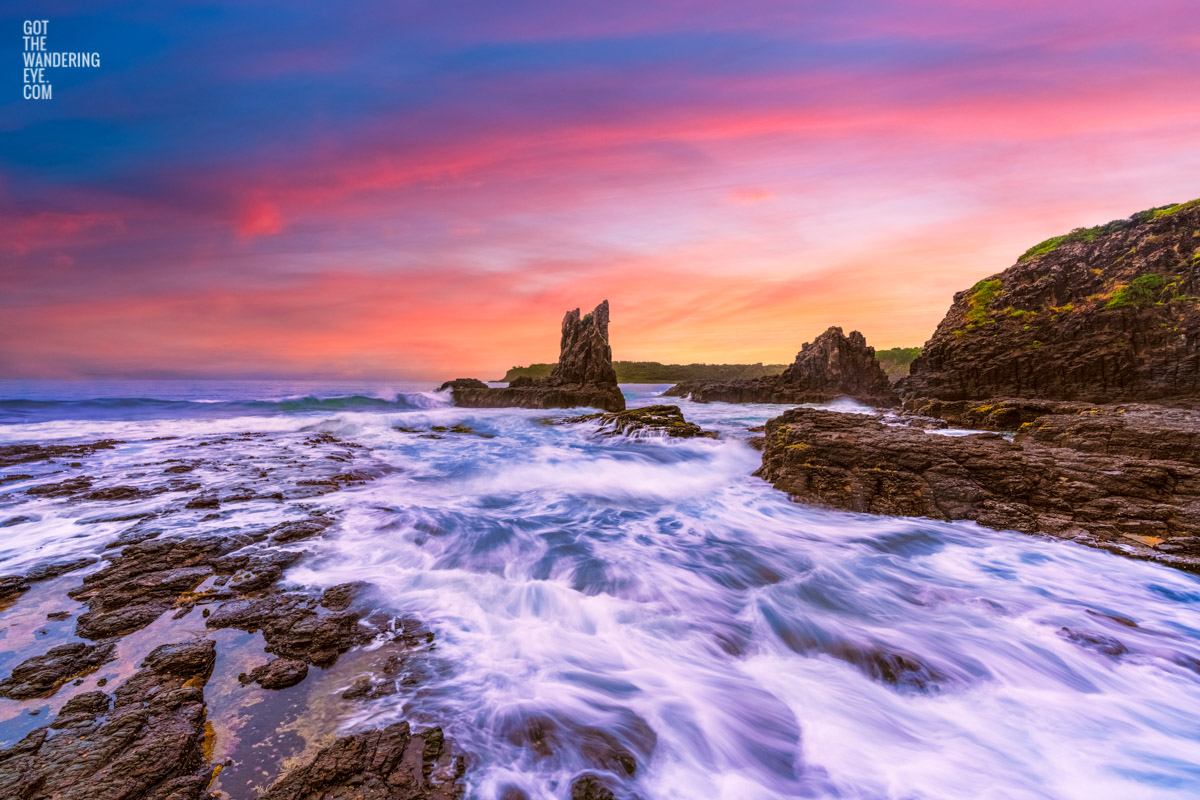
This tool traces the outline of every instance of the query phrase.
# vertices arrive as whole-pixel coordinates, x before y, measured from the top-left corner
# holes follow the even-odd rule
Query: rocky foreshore
[[[762,468],[756,473],[798,501],[840,510],[947,520],[973,520],[989,527],[1053,535],[1192,570],[1200,568],[1200,413],[1141,406],[1102,406],[1076,414],[1048,415],[1024,424],[1012,441],[995,433],[949,436],[871,417],[802,408],[786,412],[766,425]]]
[[[89,456],[126,444],[112,440],[80,445],[0,446],[0,464],[28,471],[5,476],[26,496],[68,504],[133,504],[140,509],[81,520],[80,525],[127,522],[98,565],[94,557],[52,562],[0,578],[0,606],[10,633],[43,622],[32,640],[7,642],[0,657],[8,666],[0,678],[0,713],[8,728],[8,748],[0,751],[0,797],[22,800],[108,800],[112,798],[179,800],[262,797],[274,800],[366,800],[370,798],[450,800],[461,796],[466,759],[448,744],[437,727],[413,732],[405,722],[334,738],[319,725],[306,737],[275,735],[286,725],[298,725],[309,695],[318,691],[310,668],[350,684],[337,702],[347,706],[390,694],[420,678],[411,661],[432,646],[434,635],[417,621],[381,612],[359,583],[312,591],[282,583],[283,572],[305,557],[304,544],[322,537],[338,520],[317,509],[270,526],[206,524],[256,508],[313,497],[387,474],[354,444],[322,433],[276,443],[261,435],[163,443],[177,456],[141,467],[138,489],[89,472]],[[300,460],[311,465],[273,493],[256,490],[271,470]],[[215,454],[227,443],[261,450],[253,460],[234,447],[226,460]],[[257,729],[267,732],[262,744],[238,731]],[[36,523],[33,518],[4,519],[8,528]],[[189,519],[204,531],[175,533]],[[343,671],[341,658],[353,650],[356,655]],[[212,481],[193,479],[200,470]]]
[[[810,343],[804,343],[795,360],[782,374],[741,381],[690,381],[677,384],[666,391],[663,396],[689,398],[696,402],[763,403],[782,404],[825,403],[844,397],[869,405],[888,406],[900,402],[886,374],[860,332],[852,331],[847,337],[839,327],[831,327]]]

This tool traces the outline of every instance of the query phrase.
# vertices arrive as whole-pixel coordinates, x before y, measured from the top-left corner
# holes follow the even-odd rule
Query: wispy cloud
[[[1200,194],[1200,98],[1192,84],[1200,66],[1191,2],[871,0],[856,4],[688,1],[479,3],[469,7],[379,3],[353,14],[318,3],[214,4],[202,11],[134,3],[61,4],[54,12],[56,42],[102,49],[106,67],[71,77],[50,102],[0,104],[0,372],[7,374],[305,371],[400,375],[495,374],[515,362],[551,357],[561,310],[610,297],[617,357],[693,360],[781,360],[830,323],[860,328],[879,346],[920,343],[931,332],[955,291],[1008,265],[1028,244],[1057,232]]]

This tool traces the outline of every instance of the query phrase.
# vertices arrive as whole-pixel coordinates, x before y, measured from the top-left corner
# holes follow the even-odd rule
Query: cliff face
[[[1002,397],[1115,402],[1146,400],[1189,406],[1200,400],[1200,200],[1138,213],[1129,219],[1056,237],[1031,248],[1015,265],[955,295],[953,305],[913,365],[902,389],[906,396],[958,400]]]
[[[689,396],[696,402],[823,403],[845,396],[866,404],[881,406],[895,405],[898,401],[886,374],[860,332],[854,330],[847,337],[839,327],[831,327],[810,343],[805,343],[792,364],[780,375],[745,381],[714,382],[708,381],[691,381],[678,384],[664,394],[671,396]]]
[[[567,312],[562,323],[559,360],[548,378],[538,380],[526,377],[516,379],[504,388],[490,388],[478,381],[461,379],[443,384],[443,388],[452,387],[455,405],[467,407],[505,407],[550,408],[594,407],[613,412],[625,410],[625,402],[616,380],[608,337],[609,305],[606,299],[592,312],[581,318],[579,309]]]

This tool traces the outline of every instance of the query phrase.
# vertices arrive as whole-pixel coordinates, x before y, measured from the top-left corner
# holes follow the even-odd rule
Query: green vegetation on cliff
[[[973,285],[969,299],[969,309],[966,315],[967,320],[974,325],[981,324],[986,321],[993,302],[1002,289],[1002,282],[998,279],[982,280]]]
[[[922,347],[898,347],[876,352],[876,357],[890,380],[894,381],[909,374],[909,366],[921,353]]]
[[[1142,274],[1126,285],[1122,286],[1115,290],[1110,301],[1106,304],[1105,308],[1110,309],[1129,307],[1142,307],[1152,305],[1155,301],[1160,290],[1166,285],[1167,281],[1162,275],[1156,273]]]
[[[1200,197],[1191,201],[1157,207],[1138,212],[1127,219],[1118,219],[1105,224],[1087,228],[1077,228],[1068,233],[1050,238],[1032,247],[1019,257],[1018,261],[1022,261],[1052,252],[1065,243],[1077,241],[1091,242],[1102,236],[1110,235],[1147,222],[1171,216],[1193,208],[1200,207]]]
[[[618,381],[624,383],[676,383],[688,380],[745,380],[783,373],[787,365],[742,364],[664,364],[657,362],[640,362],[614,361],[613,365]],[[510,369],[501,380],[510,382],[516,378],[525,376],[535,379],[548,378],[555,364],[538,363],[525,367],[516,366]]]

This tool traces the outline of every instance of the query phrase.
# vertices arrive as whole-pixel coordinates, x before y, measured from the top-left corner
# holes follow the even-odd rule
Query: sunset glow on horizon
[[[198,376],[499,377],[512,365],[555,360],[563,312],[610,300],[614,359],[672,362],[790,362],[801,345],[831,325],[861,330],[875,348],[919,345],[929,337],[956,292],[1012,264],[1026,248],[1050,236],[1200,195],[1200,16],[1187,0],[1062,2],[930,0],[833,4],[813,2],[489,3],[382,3],[359,15],[333,3],[218,3],[170,12],[153,3],[45,3],[0,13],[14,43],[27,14],[47,19],[56,50],[99,50],[102,67],[56,73],[53,100],[22,101],[18,87],[0,103],[0,377]]]

